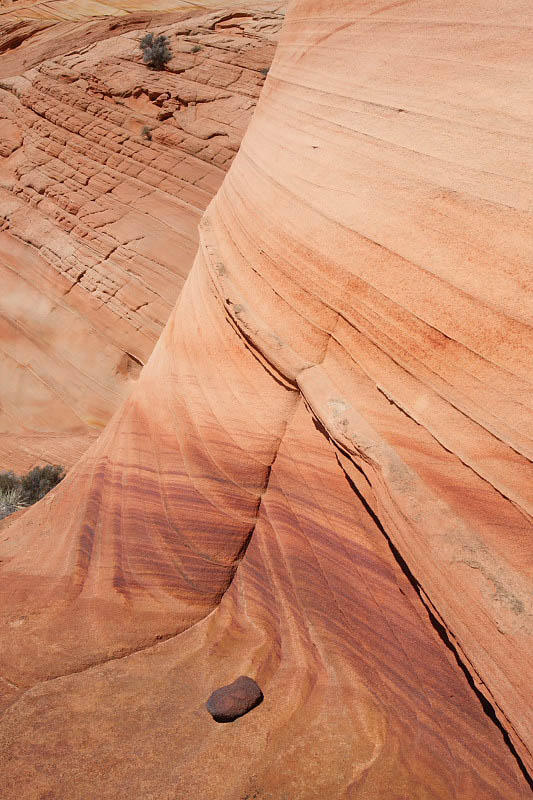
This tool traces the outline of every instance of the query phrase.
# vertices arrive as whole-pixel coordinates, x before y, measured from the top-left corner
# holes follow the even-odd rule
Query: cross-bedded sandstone
[[[130,30],[129,17],[119,20],[115,34],[47,60],[20,75],[5,77],[0,85],[0,261],[3,289],[0,308],[3,331],[0,359],[3,384],[9,387],[2,397],[0,455],[6,466],[28,465],[40,458],[59,460],[68,464],[80,455],[80,441],[88,444],[129,391],[168,317],[197,251],[197,224],[236,153],[255,106],[264,77],[260,70],[271,61],[282,17],[274,5],[255,11],[198,11],[169,17],[168,24],[156,28],[169,36],[174,56],[164,72],[152,72],[142,62],[138,44],[144,29]],[[49,38],[61,36],[61,22],[44,31]],[[101,30],[100,19],[92,27]]]
[[[530,6],[525,0],[440,0],[391,3],[374,0],[294,0],[290,6],[275,59],[239,153],[201,221],[198,254],[171,315],[136,385],[100,438],[53,493],[19,517],[1,524],[0,660],[5,711],[0,722],[6,800],[55,794],[60,800],[130,796],[216,800],[524,800],[532,793],[532,534],[531,245]],[[232,725],[214,725],[205,710],[205,697],[238,675],[254,675],[265,694],[264,703]],[[116,224],[98,208],[101,229]]]

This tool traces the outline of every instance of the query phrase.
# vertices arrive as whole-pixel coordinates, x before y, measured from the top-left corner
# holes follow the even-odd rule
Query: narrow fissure
[[[529,773],[508,732],[497,715],[493,705],[476,684],[467,666],[461,658],[457,649],[451,640],[445,627],[435,615],[424,599],[420,585],[403,557],[388,535],[375,511],[370,506],[344,468],[341,461],[337,455],[337,461],[348,483],[377,527],[384,537],[396,562],[416,593],[427,613],[432,626],[447,649],[451,651],[457,664],[463,673],[470,687],[478,699],[485,714],[500,731],[506,745],[515,759],[521,772],[529,786],[533,791],[533,776]],[[321,424],[317,421],[317,426],[335,448],[340,449],[331,439]]]

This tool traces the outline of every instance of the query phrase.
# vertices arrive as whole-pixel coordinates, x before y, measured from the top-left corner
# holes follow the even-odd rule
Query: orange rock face
[[[7,468],[28,467],[38,458],[69,464],[79,456],[129,392],[169,316],[198,247],[197,226],[204,209],[220,185],[250,119],[264,79],[261,69],[270,65],[282,17],[272,4],[259,11],[200,11],[161,16],[135,15],[80,24],[47,22],[46,29],[14,47],[27,32],[27,26],[4,23],[6,53],[0,57],[0,229],[0,322],[1,354],[0,464]],[[158,73],[143,66],[138,42],[149,26],[168,35],[174,55],[166,70]]]
[[[531,794],[532,747],[531,369],[530,287],[531,209],[526,25],[530,7],[521,0],[497,7],[489,0],[400,3],[295,0],[290,6],[275,60],[237,157],[201,222],[199,251],[171,317],[129,398],[63,483],[40,503],[0,527],[1,588],[0,660],[5,709],[0,724],[5,799],[116,797],[295,800],[518,800]],[[241,674],[256,679],[266,698],[253,712],[228,725],[216,725],[204,707],[206,697]]]

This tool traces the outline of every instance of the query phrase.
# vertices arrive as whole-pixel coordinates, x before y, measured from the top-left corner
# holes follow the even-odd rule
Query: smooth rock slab
[[[231,722],[247,713],[261,703],[263,699],[263,694],[259,686],[251,677],[241,676],[232,683],[215,690],[209,698],[206,704],[207,709],[215,721],[220,723]]]

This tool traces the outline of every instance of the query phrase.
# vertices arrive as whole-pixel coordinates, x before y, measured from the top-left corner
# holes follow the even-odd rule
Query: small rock
[[[261,703],[263,699],[263,694],[259,686],[251,677],[241,676],[232,683],[215,690],[209,698],[206,704],[207,709],[216,722],[231,722],[245,714]]]

